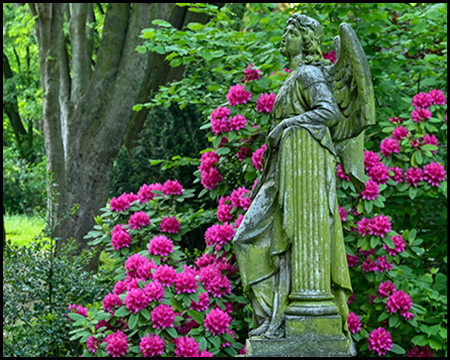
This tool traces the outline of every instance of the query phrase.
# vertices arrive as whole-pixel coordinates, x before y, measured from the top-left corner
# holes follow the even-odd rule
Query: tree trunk
[[[38,15],[36,22],[36,35],[39,45],[41,79],[44,93],[44,125],[48,170],[53,172],[57,184],[58,198],[57,221],[62,220],[55,233],[62,239],[58,245],[72,237],[81,243],[81,248],[87,248],[88,240],[82,239],[94,224],[94,217],[107,202],[109,174],[125,134],[132,134],[139,115],[133,113],[132,108],[137,102],[148,101],[149,94],[170,79],[183,76],[178,69],[172,70],[162,56],[151,53],[142,55],[134,50],[143,42],[139,36],[142,29],[151,27],[152,20],[159,18],[170,22],[180,29],[186,22],[187,10],[168,3],[109,3],[105,15],[102,38],[98,47],[95,67],[92,66],[93,35],[86,28],[87,19],[92,19],[92,4],[29,3],[31,15]],[[63,31],[63,14],[68,11],[71,54],[68,53]],[[63,220],[64,216],[77,202],[80,206],[78,213]],[[197,20],[193,14],[189,14],[189,21],[201,21],[205,16],[200,13]],[[97,264],[93,263],[90,268],[96,269]]]

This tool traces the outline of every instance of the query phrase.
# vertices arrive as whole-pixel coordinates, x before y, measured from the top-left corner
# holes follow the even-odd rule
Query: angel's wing
[[[338,142],[359,136],[366,128],[375,123],[375,115],[374,94],[370,71],[367,60],[361,45],[353,29],[347,23],[342,23],[339,28],[340,36],[335,36],[334,43],[338,59],[336,63],[326,69],[332,92],[341,111],[342,117],[338,124],[330,129],[333,140]]]

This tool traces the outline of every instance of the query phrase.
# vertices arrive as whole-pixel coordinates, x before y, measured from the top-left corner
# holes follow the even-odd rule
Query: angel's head
[[[280,50],[282,54],[289,58],[293,58],[302,55],[302,63],[310,64],[318,62],[323,62],[323,55],[320,47],[323,41],[324,35],[323,29],[319,22],[307,16],[298,14],[294,14],[287,22],[287,26],[284,32],[283,39]]]

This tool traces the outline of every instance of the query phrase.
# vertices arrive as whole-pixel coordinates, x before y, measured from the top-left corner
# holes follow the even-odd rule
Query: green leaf
[[[394,242],[389,235],[388,235],[383,238],[383,241],[386,245],[387,246],[391,249],[395,249],[395,244]]]
[[[131,314],[129,318],[128,325],[128,326],[130,330],[135,328],[137,324],[139,317],[139,315],[137,314]]]
[[[86,321],[89,320],[85,317],[79,314],[75,313],[70,313],[68,314],[69,318],[70,318],[75,321]]]
[[[169,327],[165,329],[171,337],[175,339],[176,338],[178,337],[178,334],[174,327]]]
[[[215,150],[216,154],[221,155],[225,155],[231,152],[230,148],[226,147],[222,147]]]
[[[130,313],[128,309],[124,306],[120,307],[115,313],[114,316],[117,317],[122,317],[126,316]]]
[[[418,190],[416,190],[418,189],[412,186],[410,186],[409,189],[409,195],[410,199],[414,199],[417,195]]]
[[[222,135],[217,135],[219,136],[215,136],[213,140],[213,147],[216,148],[220,145],[221,142],[223,137]]]
[[[199,23],[190,23],[186,26],[190,29],[194,31],[202,30],[204,27],[204,25]]]
[[[151,24],[160,26],[165,27],[172,27],[172,25],[166,21],[158,19],[156,19],[151,22],[153,23]]]
[[[202,325],[204,323],[204,319],[202,315],[202,314],[195,310],[189,310],[188,312],[189,314],[192,318],[195,321],[199,324]]]
[[[406,353],[405,349],[404,349],[400,346],[396,344],[393,344],[391,349],[390,351],[396,354],[404,354]]]
[[[390,315],[389,321],[389,325],[391,328],[396,327],[397,324],[399,323],[400,317],[398,313],[396,313],[391,316]]]

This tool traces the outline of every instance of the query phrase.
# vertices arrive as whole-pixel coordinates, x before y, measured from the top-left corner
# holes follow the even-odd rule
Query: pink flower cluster
[[[413,347],[411,351],[406,354],[406,357],[434,357],[434,355],[431,349],[427,346],[420,346],[418,347]]]
[[[334,50],[332,50],[327,53],[322,53],[324,59],[330,60],[333,65],[337,60],[337,56]]]
[[[80,305],[74,304],[69,304],[68,307],[68,309],[70,313],[74,313],[87,317],[87,315],[88,309]],[[73,320],[69,318],[70,322],[71,321]],[[66,315],[67,317],[67,314]]]
[[[421,123],[421,121],[427,119],[431,118],[431,113],[429,109],[430,105],[446,105],[446,100],[444,94],[439,90],[435,89],[430,91],[429,93],[425,93],[421,92],[415,95],[412,100],[412,104],[415,108],[411,114],[411,117],[415,123],[416,122]]]
[[[128,342],[128,338],[126,334],[119,330],[118,331],[107,336],[106,336],[105,340],[107,344],[106,350],[110,356],[114,357],[118,357],[123,356],[127,353],[129,346]]]
[[[124,247],[128,247],[132,240],[132,238],[128,233],[123,227],[123,223],[122,225],[117,224],[114,228],[111,235],[111,240],[113,247],[114,250],[118,250]]]
[[[192,269],[186,266],[185,265],[185,269],[182,273],[177,274],[175,282],[175,286],[178,294],[183,293],[196,293],[198,286],[198,285],[196,277],[196,272]]]
[[[148,246],[148,250],[151,255],[154,256],[169,256],[173,251],[173,242],[165,236],[161,235],[162,236],[154,236],[152,240],[150,242]]]
[[[241,80],[243,81],[241,82],[246,82],[254,80],[260,80],[262,75],[262,72],[258,69],[253,69],[254,64],[253,63],[249,65],[248,65],[246,69],[244,70],[244,74],[245,78]]]
[[[361,194],[363,199],[370,200],[375,200],[379,195],[379,187],[377,183],[371,179],[370,179],[366,182],[365,187],[365,189],[363,190]]]
[[[390,332],[381,327],[373,330],[370,334],[368,340],[368,348],[374,353],[378,353],[378,356],[382,356],[392,349],[393,344],[392,339]]]
[[[370,235],[373,235],[383,237],[389,232],[391,231],[391,225],[390,221],[388,217],[384,215],[378,215],[372,219],[368,219],[364,217],[358,222],[358,226],[357,231],[364,237],[368,231]]]
[[[227,95],[228,96],[226,96],[230,106],[234,106],[247,103],[251,98],[252,95],[251,92],[245,90],[245,86],[238,84],[234,86],[231,86]]]
[[[159,183],[156,183],[148,185],[144,184],[139,190],[138,195],[139,202],[142,204],[147,202],[153,199],[153,198],[158,195],[152,191],[163,191],[163,186]]]
[[[173,216],[171,217],[166,217],[162,219],[160,226],[160,228],[162,232],[173,233],[179,233],[180,227],[180,222],[176,219],[177,218]]]
[[[380,284],[378,289],[377,292],[380,298],[384,298],[388,297],[393,294],[396,290],[395,285],[389,281],[387,281],[385,282]]]
[[[160,304],[151,312],[152,328],[164,329],[170,327],[174,327],[175,318],[175,314],[172,307],[168,305],[164,304]]]
[[[153,333],[151,337],[149,333],[145,337],[141,338],[140,347],[141,354],[145,357],[153,357],[157,355],[162,355],[163,352],[165,348],[165,343],[163,338]]]
[[[216,166],[219,160],[219,156],[213,151],[203,153],[201,159],[201,163],[199,167],[201,174],[201,183],[206,189],[213,190],[217,185],[223,179],[222,176],[217,169]]]
[[[197,261],[196,264],[201,267],[200,270],[199,278],[202,284],[207,291],[215,297],[220,298],[224,295],[229,295],[231,292],[231,284],[227,276],[221,273],[222,269],[227,271],[228,265],[225,263],[221,263],[216,260],[212,260],[212,263],[210,258],[206,263]]]
[[[136,314],[141,310],[149,306],[150,301],[147,295],[143,290],[138,287],[139,288],[129,289],[127,294],[125,297],[125,304],[126,308],[135,314]]]
[[[137,212],[130,216],[129,223],[130,228],[133,229],[141,229],[142,226],[145,226],[150,224],[150,220],[148,216],[144,211],[139,211],[141,212]]]
[[[388,299],[386,304],[386,308],[388,313],[395,313],[400,309],[400,314],[408,320],[415,316],[407,310],[411,310],[412,306],[412,301],[408,294],[401,290],[399,291],[394,290],[392,295]]]
[[[118,197],[113,197],[110,202],[110,207],[111,211],[122,212],[129,208],[131,203],[137,200],[138,200],[138,196],[132,193],[128,194],[124,193]]]
[[[182,185],[176,180],[167,180],[163,185],[162,190],[165,196],[166,195],[182,195],[183,189]]]
[[[358,331],[362,330],[361,329],[362,323],[361,325],[360,317],[352,312],[349,312],[349,314],[347,320],[348,328],[351,333],[354,334]]]
[[[400,147],[399,142],[396,138],[386,138],[381,142],[380,147],[381,154],[387,158],[389,158],[392,153],[399,153],[400,151]]]
[[[174,340],[174,343],[176,347],[175,349],[175,353],[176,357],[198,357],[199,355],[199,344],[192,338],[187,336],[183,337],[180,336]]]
[[[249,207],[251,202],[250,191],[246,189],[244,188],[246,187],[239,187],[238,190],[233,190],[232,194],[231,195],[231,203],[236,209],[240,207],[244,209],[244,210],[248,210]]]
[[[405,171],[405,181],[410,185],[416,187],[422,181],[426,181],[433,186],[439,186],[446,176],[446,172],[443,166],[436,162],[432,162],[429,164],[424,166],[423,170],[419,167],[416,168],[412,167]]]
[[[204,323],[206,330],[211,332],[214,335],[221,335],[225,333],[231,323],[231,318],[226,312],[219,309],[212,309],[210,313],[206,315]]]
[[[389,255],[394,256],[399,253],[403,252],[405,249],[405,243],[401,235],[396,235],[398,236],[391,236],[392,241],[393,240],[395,247],[394,249],[389,248],[386,244],[383,244],[383,248],[386,250]]]
[[[217,224],[213,225],[205,231],[205,238],[207,246],[211,246],[216,245],[216,249],[219,250],[221,245],[226,245],[230,242],[233,237],[235,233],[235,229],[230,225],[226,221],[223,225]]]
[[[263,144],[261,148],[258,149],[253,153],[252,158],[252,163],[255,168],[256,169],[261,171],[263,170],[262,165],[262,159],[264,152],[266,149],[266,144]]]
[[[269,113],[272,111],[273,107],[276,97],[277,96],[273,93],[267,94],[269,93],[262,93],[257,102],[257,106],[256,107],[258,112],[260,112],[266,111],[264,112]]]
[[[110,293],[105,296],[103,303],[103,307],[104,311],[111,312],[113,312],[124,304],[120,298],[119,298],[118,294],[112,293]]]
[[[161,283],[162,285],[167,287],[171,285],[175,281],[177,274],[174,268],[166,264],[165,265],[161,265],[157,267],[154,273],[153,278]]]
[[[230,113],[230,110],[226,107],[223,108],[219,106],[219,107],[212,112],[210,117],[212,126],[212,130],[215,135],[219,135],[219,133],[223,132],[227,132],[229,131],[229,127],[228,122],[227,120]]]

